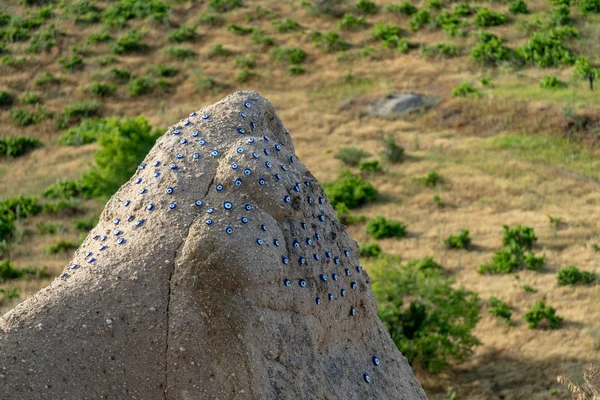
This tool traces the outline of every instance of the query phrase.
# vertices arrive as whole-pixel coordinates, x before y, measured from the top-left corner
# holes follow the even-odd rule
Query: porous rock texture
[[[295,157],[293,142],[271,104],[255,92],[236,92],[169,128],[156,144],[133,177],[109,200],[97,226],[91,231],[60,278],[0,319],[0,399],[141,399],[398,399],[409,400],[426,398],[406,359],[398,352],[378,317],[367,273],[359,267],[358,246],[339,223],[323,191],[306,167]]]

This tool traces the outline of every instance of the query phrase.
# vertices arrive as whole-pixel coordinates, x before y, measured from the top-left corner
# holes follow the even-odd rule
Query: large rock
[[[56,281],[0,319],[0,399],[143,399],[426,399],[405,358],[398,352],[378,317],[367,273],[359,267],[358,246],[338,221],[318,181],[295,156],[293,142],[270,103],[255,92],[238,92],[174,125],[157,142],[133,177],[109,200],[98,224],[76,252],[72,263]]]
[[[371,115],[381,117],[394,117],[403,116],[415,112],[426,110],[434,106],[436,101],[433,99],[417,93],[393,93],[386,96],[376,98],[367,108],[367,112]]]

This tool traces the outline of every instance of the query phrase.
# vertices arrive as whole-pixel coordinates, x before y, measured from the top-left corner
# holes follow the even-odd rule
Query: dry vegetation
[[[339,17],[311,12],[300,1],[246,0],[244,6],[227,12],[215,12],[215,27],[201,21],[207,1],[171,1],[169,16],[160,20],[132,19],[125,26],[108,28],[103,23],[77,24],[67,10],[72,1],[55,2],[51,17],[29,36],[55,25],[57,45],[38,53],[26,53],[29,41],[7,41],[0,69],[0,88],[14,96],[13,106],[0,107],[0,137],[27,136],[38,138],[44,146],[17,158],[0,158],[0,198],[39,195],[57,179],[78,179],[91,164],[99,145],[59,146],[58,138],[64,130],[57,128],[58,117],[69,104],[85,100],[100,100],[99,117],[144,115],[154,127],[162,129],[204,105],[215,102],[229,92],[242,89],[257,90],[274,104],[282,120],[292,133],[299,157],[322,182],[334,179],[344,167],[334,156],[340,147],[359,147],[376,159],[384,149],[383,138],[391,136],[407,151],[403,163],[383,163],[383,172],[368,176],[380,194],[379,200],[352,212],[370,218],[380,215],[407,223],[408,237],[378,240],[385,253],[401,256],[403,260],[433,256],[456,280],[456,284],[478,293],[483,304],[493,295],[511,305],[514,324],[508,325],[488,314],[485,305],[474,333],[482,343],[467,360],[436,376],[417,369],[417,374],[431,398],[442,398],[451,386],[462,399],[569,399],[568,391],[555,380],[559,374],[579,379],[588,363],[600,364],[600,285],[558,287],[555,273],[570,264],[599,274],[599,254],[592,245],[600,240],[600,166],[598,144],[600,97],[588,89],[586,81],[573,78],[573,66],[543,69],[505,61],[486,66],[469,60],[470,49],[476,44],[479,30],[467,16],[466,36],[451,36],[430,24],[413,33],[409,28],[411,17],[384,11],[384,5],[399,2],[377,0],[378,12],[367,16],[365,29],[339,30]],[[45,212],[17,223],[18,238],[9,255],[17,268],[46,266],[50,274],[57,277],[71,258],[70,252],[48,256],[46,249],[61,238],[77,243],[83,233],[74,228],[73,220],[96,216],[104,205],[96,200],[85,200],[68,213],[55,215]],[[545,255],[546,264],[541,272],[527,270],[505,275],[481,275],[476,272],[501,246],[502,224],[532,226],[539,238],[534,250]],[[436,108],[400,120],[369,117],[363,110],[372,98],[395,91],[419,92],[442,100]],[[524,23],[546,15],[553,6],[549,0],[531,0],[526,2],[531,14],[510,14],[504,2],[475,2],[482,6],[509,14],[509,24],[484,29],[500,36],[513,51],[530,37]],[[587,55],[591,61],[600,56],[600,14],[584,15],[573,5],[571,16],[580,33],[579,39],[565,42],[574,53]],[[552,305],[566,321],[558,330],[529,330],[522,316],[538,299]],[[384,22],[397,24],[410,45],[407,53],[385,48],[372,34],[375,25]],[[49,279],[10,280],[0,285],[5,290],[16,287],[20,296],[0,303],[0,310],[5,311],[46,285]],[[133,28],[142,33],[141,48],[130,51],[114,50],[114,42],[87,43],[90,35],[108,32],[115,39],[123,37]],[[311,40],[311,31],[336,31],[351,47],[345,51],[326,51]],[[132,83],[113,79],[112,68],[127,69],[133,78],[151,77],[154,87],[151,93],[131,96]],[[291,69],[285,60],[276,60],[269,48],[300,47],[307,55],[302,68]],[[425,57],[417,47],[441,42],[458,44],[462,50],[458,57]],[[47,113],[36,125],[16,126],[10,110],[23,107],[34,112],[43,108]],[[472,243],[469,251],[447,249],[443,243],[446,237],[468,228]],[[7,0],[0,3],[0,15],[32,15],[41,9]],[[253,43],[254,34],[237,35],[229,23],[263,32],[274,40],[273,46]],[[481,96],[452,98],[452,88],[469,81]],[[540,89],[540,78],[551,75],[569,83],[566,89]],[[168,39],[169,34],[179,27],[195,27],[195,35],[182,43]],[[361,244],[369,242],[363,222],[349,225],[350,234]],[[443,179],[431,188],[415,179],[434,169]],[[93,83],[114,84],[114,91],[101,98],[89,91]],[[178,68],[178,74],[161,78],[149,68],[160,64]],[[58,222],[65,228],[56,233],[40,234],[38,223]],[[66,71],[59,59],[80,55],[83,66]],[[165,52],[172,45],[192,50],[194,54],[184,59]],[[28,91],[39,95],[38,105],[28,105],[19,97]],[[298,27],[280,28],[283,17],[298,22]],[[341,5],[358,16],[362,14],[349,0]],[[35,84],[48,71],[54,78],[44,85]],[[435,2],[422,0],[413,2],[420,10]],[[92,1],[101,10],[115,2]],[[551,226],[548,215],[560,217],[560,223]],[[480,78],[490,76],[492,85],[481,85]],[[214,50],[219,43],[229,56]],[[442,1],[444,9],[452,8],[451,1]]]

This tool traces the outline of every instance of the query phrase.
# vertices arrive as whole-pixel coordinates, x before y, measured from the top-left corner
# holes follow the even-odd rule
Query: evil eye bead
[[[182,144],[187,144],[188,142],[188,140],[184,138],[185,139],[181,139],[180,142]]]
[[[356,289],[357,287],[357,286],[356,282],[351,282],[351,287],[352,289]]]
[[[166,189],[166,193],[168,194],[172,194],[174,191],[175,190],[171,187],[169,187]]]
[[[260,178],[258,182],[260,186],[261,185],[264,185],[266,182],[264,178]]]
[[[380,360],[377,356],[373,356],[372,359],[372,361],[375,366],[379,366],[380,364]]]
[[[155,178],[157,178],[161,176],[161,172],[157,171],[154,175]]]
[[[214,212],[214,208],[209,208],[207,211],[208,214],[213,214]]]
[[[245,102],[244,105],[246,108],[250,108],[251,106],[252,105],[248,102]]]
[[[220,184],[219,183],[216,187],[217,192],[218,191],[222,191],[223,190],[223,186]]]
[[[323,215],[319,215],[318,219],[322,222],[326,221],[325,220],[325,216]]]
[[[299,263],[301,264],[305,264],[306,262],[305,258],[304,257],[300,257],[299,259]]]
[[[93,253],[92,252],[88,252],[86,255],[86,257],[90,257]]]
[[[237,153],[243,153],[243,151],[244,151],[242,147],[238,147],[237,149]]]
[[[116,230],[114,233],[115,236],[120,236],[123,232],[119,230]]]
[[[245,217],[241,217],[240,221],[245,224],[248,223],[248,219]]]
[[[225,230],[227,234],[232,235],[233,232],[233,228],[231,226],[227,226]]]
[[[302,287],[306,287],[307,283],[304,279],[300,279],[302,280],[299,280],[299,285]]]
[[[97,260],[93,257],[91,257],[87,260],[88,262],[89,263],[93,263]]]
[[[245,169],[244,169],[243,173],[245,174],[243,175],[249,176],[251,174],[251,170],[247,168]]]
[[[280,246],[280,243],[278,239],[274,239],[273,242],[274,245],[278,247]]]
[[[195,205],[199,207],[202,206],[202,201],[200,200],[196,200],[195,203]]]
[[[263,245],[264,241],[262,239],[258,238],[257,237],[256,241],[258,245]]]
[[[313,254],[313,258],[317,261],[319,260],[319,255],[317,254]]]
[[[155,208],[154,204],[150,203],[152,204],[148,204],[146,208],[149,211],[155,210],[153,209]]]
[[[267,137],[269,136],[264,135],[266,136],[263,136],[263,139],[268,142],[269,141],[271,140]]]
[[[212,225],[212,221],[213,222],[211,219],[207,219],[205,222],[206,225]]]
[[[278,144],[276,144],[275,147],[276,150],[279,151],[281,150],[281,146]]]
[[[340,293],[342,297],[346,296],[346,291],[345,289],[341,289]]]
[[[308,195],[307,200],[308,204],[313,204],[313,198],[309,196]]]
[[[122,244],[126,241],[125,240],[124,238],[120,238],[117,240],[117,244]]]
[[[279,174],[275,174],[274,177],[278,180],[282,179],[281,178]]]
[[[100,239],[101,242],[104,242],[107,238],[107,236],[102,236]]]
[[[329,258],[327,259],[331,258],[331,252],[327,251],[326,254],[326,258]]]
[[[248,143],[254,143],[255,142],[255,138],[251,137],[253,138],[248,139]]]
[[[324,274],[320,274],[320,279],[325,282],[327,281],[327,276]]]
[[[307,245],[312,245],[313,242],[312,241],[310,238],[306,238],[306,241]]]
[[[65,272],[66,273],[61,274],[60,277],[61,279],[65,279],[69,277],[69,274]]]
[[[74,270],[79,268],[81,266],[77,264],[75,264],[70,266],[66,269],[70,270]]]
[[[301,188],[300,184],[298,183],[296,183],[295,187],[294,185],[294,190],[295,192],[299,192]]]
[[[194,117],[198,115],[197,114],[196,112],[192,112],[191,114],[190,112],[190,117]]]
[[[347,268],[346,267],[345,272],[346,276],[350,276],[351,274],[350,270]]]
[[[290,203],[291,201],[291,197],[287,195],[285,196],[284,197],[284,202],[286,203]]]
[[[338,257],[336,257],[338,256],[334,257],[334,262],[335,264],[339,264],[339,262],[340,262]]]
[[[289,261],[287,257],[283,256],[282,257],[282,263],[287,265],[288,263],[289,265]]]
[[[356,270],[359,274],[361,271],[361,267],[360,266],[356,266]]]
[[[179,167],[175,164],[171,164],[170,168],[173,170],[177,170]]]
[[[204,145],[206,144],[206,140],[202,139],[200,139],[198,143],[203,146]]]
[[[283,282],[286,287],[288,287],[292,284],[291,283],[288,279],[284,279]]]
[[[146,166],[146,164],[142,164],[139,166],[139,170],[144,170]]]
[[[357,313],[356,309],[352,306],[351,305],[350,314],[352,316],[356,316],[357,314]],[[369,377],[369,381],[366,382],[370,382],[370,379]]]
[[[171,203],[170,202],[169,207],[171,210],[176,208],[176,203]]]
[[[318,199],[319,204],[324,204],[324,199],[321,197],[319,197],[319,201]]]
[[[320,234],[316,233],[315,234],[315,238],[318,242],[321,238]]]
[[[175,135],[179,135],[180,134],[180,130],[174,130],[171,132]]]
[[[140,194],[144,194],[147,193],[147,189],[145,188],[143,188],[140,192]]]
[[[299,242],[296,240],[294,240],[293,243],[293,247],[295,248],[299,248]]]
[[[131,201],[127,200],[122,204],[126,207],[128,207],[131,203]]]
[[[224,202],[223,205],[224,209],[228,210],[232,209],[233,206],[231,202]]]
[[[307,226],[305,222],[303,222],[302,221],[301,226],[304,230],[305,228],[306,230]]]
[[[248,115],[244,112],[241,112],[240,115],[242,118],[246,118],[247,116]]]
[[[241,186],[242,184],[242,180],[239,178],[237,178],[234,182],[236,186]]]
[[[332,273],[332,279],[335,281],[337,281],[338,277],[336,273]]]
[[[316,297],[315,302],[318,306],[319,305],[321,304],[321,300],[320,297]]]
[[[287,171],[287,169],[284,165],[280,165],[280,167],[283,171]]]
[[[231,163],[231,168],[234,170],[238,169],[238,165],[237,163],[233,163],[232,165]]]
[[[203,114],[202,117],[203,120],[206,120],[210,118],[210,115],[208,114]]]
[[[254,152],[255,153],[252,153],[253,158],[259,158],[259,155],[258,154]]]
[[[371,379],[368,373],[364,373],[363,376],[364,379],[366,383],[370,383],[371,381]]]
[[[294,163],[294,156],[290,156],[289,161],[290,159],[290,163]]]
[[[138,227],[143,225],[144,221],[143,219],[140,219],[135,222],[135,226]]]
[[[161,163],[160,161],[155,161],[153,165],[155,166],[153,167],[158,167],[162,164]]]
[[[200,154],[199,153],[195,153],[191,156],[195,159],[199,159],[200,158]]]
[[[265,165],[267,168],[271,168],[272,166],[272,165],[268,160],[266,163],[265,161]]]
[[[184,122],[184,126],[188,126],[192,123],[188,120],[185,120]]]
[[[250,211],[252,208],[253,207],[249,204],[245,204],[244,207],[246,211]]]
[[[333,294],[329,293],[328,292],[328,297],[329,301],[333,301],[334,299],[334,298]]]
[[[194,131],[192,134],[193,137],[197,137],[199,136],[199,132],[198,131]]]
[[[183,157],[185,156],[181,153],[178,153],[176,156],[176,158],[181,159],[185,158]]]
[[[268,149],[264,149],[263,151],[265,155],[269,155],[269,153]]]
[[[260,230],[267,231],[267,229],[266,225],[263,224],[259,227],[262,229]]]
[[[113,220],[113,222],[116,226],[117,225],[119,224],[121,220],[118,218],[117,218]]]
[[[135,182],[136,184],[140,184],[142,182],[142,178],[137,178]]]
[[[237,128],[237,132],[241,134],[245,134],[246,133],[244,129],[242,128]]]
[[[345,256],[348,257],[349,257],[349,251],[345,249],[343,251]]]
[[[216,157],[220,154],[219,153],[218,150],[214,149],[216,150],[211,151],[211,156]]]
[[[99,239],[101,237],[98,235],[94,235],[93,238],[95,240]]]

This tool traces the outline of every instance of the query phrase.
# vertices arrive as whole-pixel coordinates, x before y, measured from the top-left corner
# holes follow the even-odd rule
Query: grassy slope
[[[160,63],[178,66],[183,71],[171,81],[171,87],[153,95],[130,98],[125,85],[120,85],[115,95],[104,100],[103,115],[146,115],[155,126],[163,127],[233,90],[255,89],[272,101],[293,136],[299,156],[322,182],[334,178],[342,166],[332,157],[339,146],[358,146],[376,156],[382,147],[381,134],[391,134],[406,148],[410,158],[405,163],[391,166],[372,179],[385,200],[359,210],[368,217],[380,214],[408,222],[410,234],[408,239],[380,241],[384,251],[408,258],[432,255],[454,274],[457,284],[478,292],[483,300],[495,295],[512,305],[517,326],[507,327],[484,311],[476,333],[483,343],[471,359],[447,373],[432,377],[417,371],[432,398],[452,386],[467,399],[547,399],[554,388],[559,390],[558,398],[567,398],[564,390],[556,386],[555,376],[561,374],[577,376],[588,362],[600,360],[600,288],[557,288],[555,270],[570,264],[598,273],[597,256],[588,245],[600,239],[598,221],[598,152],[592,148],[585,149],[556,135],[565,131],[560,109],[566,105],[587,113],[598,112],[598,97],[587,91],[584,83],[571,82],[570,89],[555,92],[538,89],[539,77],[551,74],[570,81],[571,69],[543,71],[538,69],[482,68],[469,61],[466,50],[456,59],[426,59],[416,49],[405,55],[384,49],[369,36],[373,23],[394,22],[405,28],[411,44],[455,42],[467,49],[474,43],[474,38],[452,38],[431,27],[414,34],[408,32],[409,18],[383,13],[368,17],[369,29],[341,34],[355,46],[346,55],[328,54],[314,48],[309,36],[310,29],[336,30],[337,19],[308,16],[298,3],[264,0],[224,15],[227,22],[263,28],[280,45],[302,47],[308,54],[305,75],[289,76],[285,62],[277,62],[247,36],[236,36],[224,28],[198,27],[199,40],[182,46],[193,48],[199,55],[184,62],[165,55],[166,35],[174,26],[195,24],[204,8],[203,2],[175,4],[167,26],[134,20],[128,25],[146,30],[144,41],[150,48],[140,54],[118,56],[116,63],[101,68],[96,62],[109,54],[108,44],[90,46],[91,54],[84,56],[85,69],[71,74],[64,71],[56,59],[70,53],[71,46],[104,28],[100,25],[80,26],[58,15],[51,21],[67,34],[58,39],[58,46],[20,69],[0,65],[0,86],[16,94],[26,91],[42,92],[47,110],[58,114],[69,102],[93,97],[84,90],[94,81],[106,81],[106,72],[114,66],[130,69],[135,76],[147,75],[148,66]],[[51,119],[23,129],[12,124],[8,110],[0,109],[0,136],[25,135],[39,137],[47,146],[19,159],[0,161],[0,197],[39,193],[57,178],[77,178],[93,159],[94,144],[77,148],[55,145],[59,132]],[[548,263],[543,273],[527,271],[516,276],[479,276],[475,270],[500,247],[501,224],[526,224],[534,227],[540,238],[538,252],[545,251]],[[365,117],[362,105],[370,98],[394,90],[410,90],[440,97],[443,101],[435,111],[404,120],[388,120]],[[71,255],[47,256],[43,249],[58,238],[77,240],[79,235],[71,226],[72,217],[40,216],[24,222],[23,231],[33,231],[40,220],[61,220],[70,232],[54,236],[26,235],[13,254],[16,266],[47,265],[53,274],[59,274]],[[527,329],[520,316],[538,299],[544,299],[566,319],[566,325],[558,331],[534,331]],[[533,15],[515,17],[512,25],[488,29],[500,34],[512,49],[525,41],[528,34],[516,28],[516,21],[534,18],[550,8],[548,1],[527,2]],[[258,4],[299,22],[303,29],[279,34],[267,19],[246,22]],[[446,251],[440,244],[444,237],[468,227],[476,248],[470,252]],[[573,48],[585,48],[588,55],[597,56],[600,50],[590,39],[598,35],[597,17],[584,21],[578,16],[584,38],[571,44]],[[234,56],[256,54],[259,77],[241,85],[234,80],[239,71]],[[450,89],[464,81],[471,81],[484,93],[481,100],[451,100]],[[433,168],[443,176],[443,184],[433,190],[414,184],[414,179]],[[47,70],[61,78],[61,83],[46,89],[35,88],[33,80]],[[19,287],[23,298],[49,282],[28,281],[5,284],[0,287]],[[208,50],[219,42],[235,53],[230,58],[208,58]],[[230,85],[218,93],[198,86],[202,76]],[[354,225],[348,229],[361,244],[368,241],[362,225]],[[561,216],[562,223],[555,238],[546,215]],[[486,90],[476,83],[484,75],[492,76],[496,87]],[[5,12],[22,14],[25,10],[13,2],[2,3]],[[84,204],[82,214],[96,214],[103,206],[92,202]],[[369,58],[350,57],[366,45],[373,47]],[[437,193],[447,206],[439,210],[431,199]],[[17,57],[26,44],[11,44],[11,54]],[[506,5],[485,3],[485,7],[506,11]],[[532,285],[538,293],[526,293],[521,286]],[[530,132],[539,133],[537,137],[524,136]],[[110,31],[119,36],[119,28]]]

